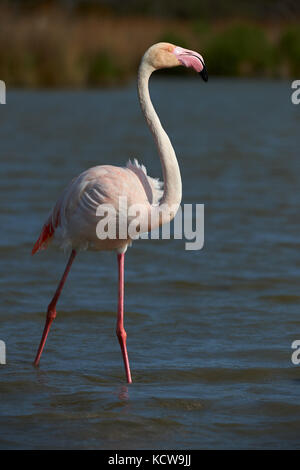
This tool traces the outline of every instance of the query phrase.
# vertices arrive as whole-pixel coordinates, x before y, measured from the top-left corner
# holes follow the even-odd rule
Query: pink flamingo
[[[82,249],[117,251],[119,284],[117,324],[116,331],[121,349],[128,383],[132,382],[126,343],[127,335],[124,328],[124,255],[132,240],[129,235],[121,238],[115,237],[100,239],[95,230],[99,219],[96,214],[97,208],[108,204],[116,209],[115,217],[119,220],[121,216],[118,203],[120,197],[127,197],[127,207],[137,203],[146,208],[147,218],[143,232],[149,231],[148,216],[159,215],[157,226],[170,221],[175,215],[181,201],[182,189],[180,172],[175,153],[170,141],[160,122],[150,99],[148,84],[151,73],[158,69],[183,65],[194,69],[207,81],[207,72],[203,58],[199,53],[167,43],[158,43],[149,48],[143,56],[138,73],[138,92],[141,108],[157,145],[163,173],[163,183],[148,176],[146,169],[135,160],[134,163],[128,162],[125,168],[108,165],[97,166],[89,169],[73,179],[64,191],[51,212],[32,250],[32,254],[46,247],[53,238],[57,238],[62,246],[71,248],[71,252],[66,268],[47,310],[46,322],[34,364],[38,366],[51,325],[56,316],[56,305],[77,252]]]

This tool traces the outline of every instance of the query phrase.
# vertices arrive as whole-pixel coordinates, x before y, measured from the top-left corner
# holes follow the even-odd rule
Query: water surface
[[[122,89],[87,91],[8,92],[7,104],[0,108],[0,154],[1,158],[0,205],[1,222],[0,243],[0,284],[1,294],[0,339],[7,343],[7,364],[0,366],[0,445],[2,449],[96,449],[299,448],[300,414],[300,367],[291,363],[291,342],[300,338],[299,307],[300,252],[299,189],[300,170],[299,147],[300,107],[291,104],[289,82],[212,80],[205,84],[198,80],[152,80],[152,97],[176,150],[182,173],[184,203],[205,203],[205,245],[201,251],[185,251],[185,240],[138,240],[126,255],[126,325],[129,353],[134,384],[125,385],[123,366],[115,331],[117,299],[117,260],[111,253],[81,253],[75,262],[57,308],[58,314],[49,336],[39,370],[31,367],[44,325],[46,309],[66,263],[67,255],[52,248],[31,258],[30,252],[41,226],[58,195],[69,180],[88,167],[105,163],[123,165],[129,158],[138,157],[147,167],[151,176],[161,176],[159,159],[137,103],[135,85]]]

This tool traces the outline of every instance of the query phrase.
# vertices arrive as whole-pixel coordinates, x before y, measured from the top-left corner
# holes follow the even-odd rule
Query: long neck
[[[164,183],[164,192],[158,208],[163,215],[160,223],[166,223],[174,217],[180,204],[182,195],[182,188],[181,177],[179,168],[175,153],[169,138],[162,126],[155,110],[152,104],[149,93],[149,78],[154,69],[148,65],[146,61],[142,61],[138,74],[138,91],[140,104],[148,125],[152,133],[156,143],[161,161]],[[169,212],[172,207],[172,213]]]

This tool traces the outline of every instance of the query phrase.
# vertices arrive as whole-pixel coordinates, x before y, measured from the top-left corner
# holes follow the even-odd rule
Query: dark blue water
[[[8,364],[0,366],[0,436],[2,449],[92,449],[299,448],[300,414],[300,367],[291,362],[291,343],[300,337],[300,252],[299,187],[300,173],[299,140],[300,106],[292,105],[290,82],[213,80],[204,85],[197,80],[153,80],[151,90],[154,103],[176,149],[183,180],[183,203],[205,204],[205,244],[201,251],[185,251],[185,240],[138,240],[126,254],[126,286],[125,321],[133,379],[133,385],[126,386],[119,345],[115,333],[117,298],[117,260],[114,254],[83,252],[76,259],[58,306],[58,315],[50,332],[39,370],[32,365],[44,324],[46,309],[66,263],[67,255],[53,247],[31,258],[31,248],[48,213],[64,186],[75,176],[90,166],[106,163],[124,165],[129,158],[137,157],[146,165],[150,176],[161,176],[159,159],[137,103],[135,85],[122,89],[84,92],[8,91],[7,104],[0,107],[0,156],[1,160],[0,193],[0,284],[1,294],[0,339],[6,342]]]

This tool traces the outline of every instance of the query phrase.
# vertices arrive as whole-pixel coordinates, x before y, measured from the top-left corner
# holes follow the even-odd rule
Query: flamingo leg
[[[71,254],[62,277],[55,293],[48,307],[46,321],[41,341],[38,350],[34,363],[35,366],[38,366],[43,349],[53,320],[56,318],[56,305],[61,293],[67,277],[73,262],[76,255],[76,251],[72,250]]]
[[[120,345],[122,353],[125,369],[127,381],[128,383],[132,383],[131,375],[128,357],[126,343],[127,334],[124,328],[124,253],[118,255],[118,263],[119,283],[118,306],[118,312],[116,332]]]

